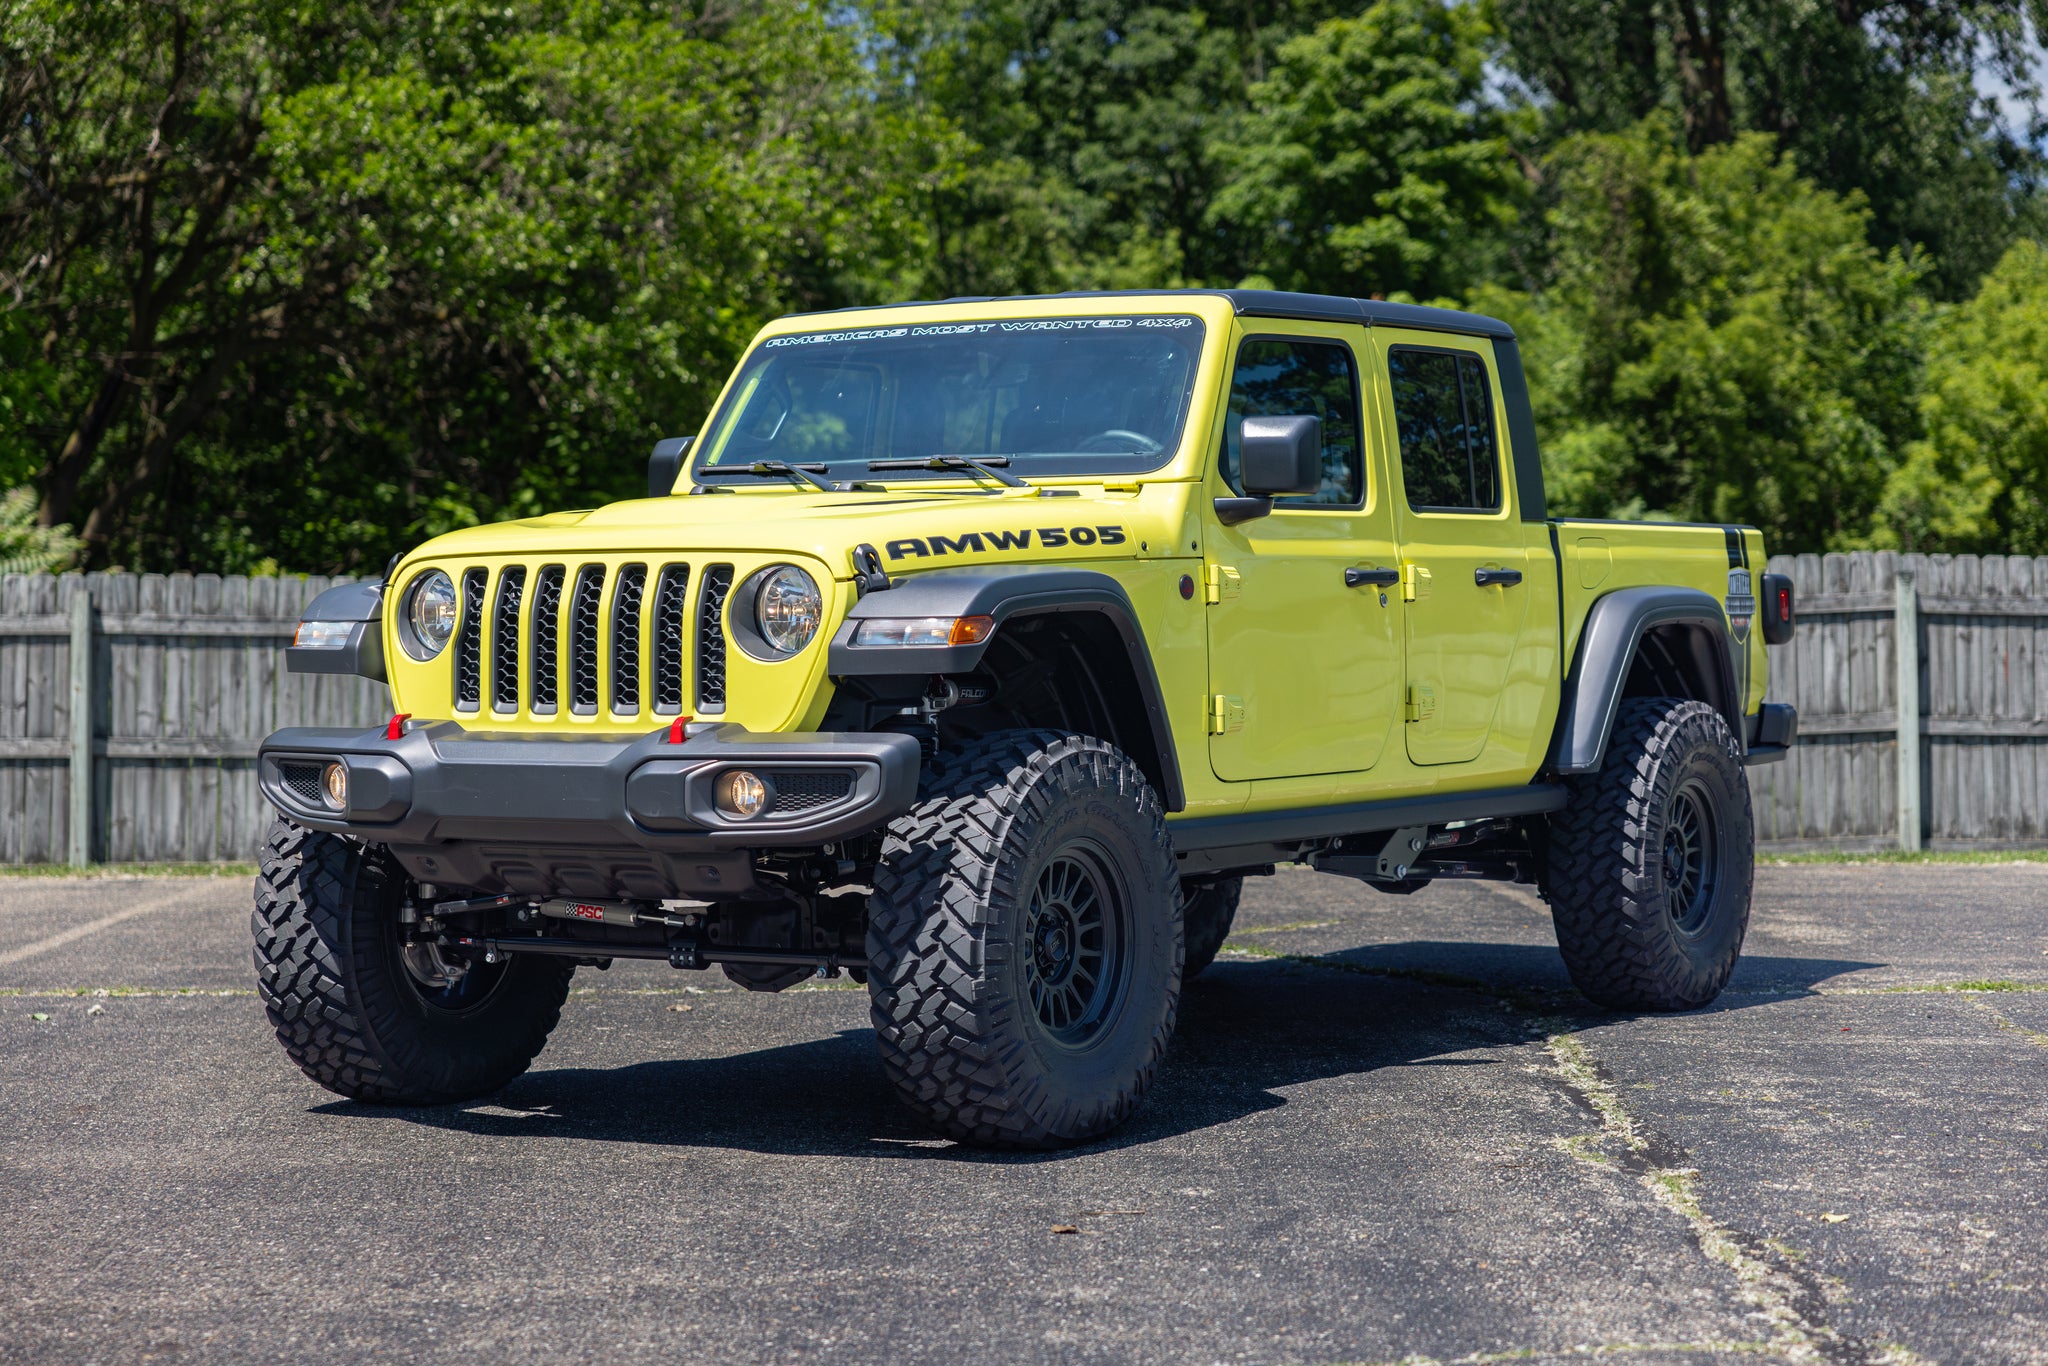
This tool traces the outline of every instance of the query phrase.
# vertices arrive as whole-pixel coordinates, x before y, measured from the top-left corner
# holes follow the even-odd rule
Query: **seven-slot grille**
[[[495,574],[475,565],[457,574],[461,614],[452,651],[457,712],[478,712],[487,692],[492,713],[518,714],[523,694],[530,716],[596,715],[601,709],[615,716],[682,714],[691,691],[684,680],[695,649],[697,709],[719,713],[725,704],[725,647],[723,609],[735,575],[730,563],[702,566],[693,603],[691,566],[684,564],[555,564],[506,566]]]

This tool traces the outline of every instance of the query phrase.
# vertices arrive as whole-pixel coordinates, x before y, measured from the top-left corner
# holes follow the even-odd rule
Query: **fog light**
[[[721,814],[734,819],[749,819],[764,810],[767,795],[765,785],[759,777],[745,770],[733,770],[725,773],[718,779],[716,787],[716,804]]]
[[[337,810],[345,810],[347,806],[347,771],[345,766],[337,761],[326,765],[323,776],[323,786],[328,805]]]

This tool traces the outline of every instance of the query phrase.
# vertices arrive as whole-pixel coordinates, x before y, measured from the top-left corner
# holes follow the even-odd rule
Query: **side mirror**
[[[664,497],[671,493],[680,474],[688,452],[694,442],[694,437],[665,438],[655,444],[648,463],[648,497]]]
[[[1256,498],[1313,494],[1322,486],[1322,437],[1320,419],[1314,416],[1245,417],[1242,424],[1239,458],[1241,480],[1245,493]]]

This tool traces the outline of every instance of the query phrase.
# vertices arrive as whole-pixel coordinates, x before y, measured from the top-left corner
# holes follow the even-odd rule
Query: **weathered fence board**
[[[2014,556],[1922,556],[1879,552],[1774,558],[1770,567],[1796,581],[1798,627],[1793,644],[1771,651],[1771,697],[1793,703],[1800,711],[1800,742],[1784,763],[1750,770],[1760,838],[1779,846],[1888,847],[1911,842],[1912,832],[1900,829],[1896,581],[1901,572],[1913,575],[1917,606],[1912,641],[1919,683],[1919,840],[1932,848],[1995,848],[2048,844],[2048,686],[2036,664],[2048,639],[2048,559]]]
[[[93,603],[93,813],[89,857],[122,862],[251,858],[270,814],[254,783],[254,754],[260,738],[282,725],[368,725],[388,713],[388,698],[382,686],[353,678],[310,677],[286,673],[281,653],[307,601],[340,579],[116,575],[8,576],[0,582],[0,862],[64,861],[71,847],[70,616],[73,597],[85,592]]]

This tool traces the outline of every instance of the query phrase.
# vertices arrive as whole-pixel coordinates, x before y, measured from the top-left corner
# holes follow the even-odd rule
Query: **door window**
[[[1398,347],[1389,352],[1389,370],[1407,501],[1412,510],[1438,512],[1493,512],[1501,508],[1501,480],[1490,390],[1483,361],[1474,353]]]
[[[1316,416],[1322,421],[1323,479],[1316,494],[1276,500],[1279,507],[1357,507],[1363,505],[1364,479],[1360,432],[1357,370],[1350,349],[1342,344],[1301,339],[1255,338],[1241,344],[1230,394],[1219,461],[1223,480],[1240,495],[1239,450],[1243,418],[1257,416]]]

